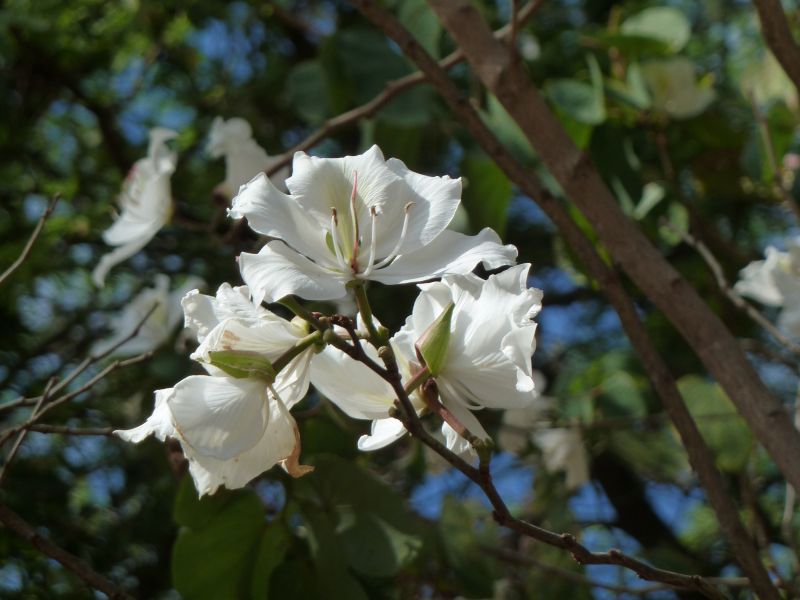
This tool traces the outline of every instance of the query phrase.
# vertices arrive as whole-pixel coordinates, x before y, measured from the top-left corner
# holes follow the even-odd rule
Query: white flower
[[[561,471],[566,471],[566,488],[574,489],[589,481],[589,463],[580,432],[576,429],[566,428],[554,428],[534,432],[533,437],[536,444],[542,451],[545,468],[550,472]]]
[[[136,335],[123,343],[113,352],[114,356],[135,355],[154,350],[166,342],[182,319],[181,300],[188,290],[203,284],[201,279],[191,276],[178,288],[170,292],[170,281],[168,276],[161,274],[156,276],[155,287],[143,289],[120,313],[112,319],[112,333],[109,337],[99,341],[92,346],[92,354],[97,355],[105,352],[131,335],[141,323]],[[147,319],[143,321],[149,312]]]
[[[190,376],[176,384],[174,388],[155,391],[155,410],[145,423],[133,429],[113,432],[126,441],[137,443],[152,435],[163,441],[168,437],[174,437],[180,442],[189,464],[189,469],[200,495],[213,494],[220,485],[233,489],[242,487],[258,475],[279,463],[290,474],[296,477],[305,474],[310,468],[299,464],[300,445],[298,429],[283,400],[269,390],[265,382],[254,378],[239,379],[222,376]]]
[[[214,352],[232,352],[248,356],[261,357],[272,363],[309,336],[305,322],[298,319],[289,322],[249,300],[249,289],[245,286],[233,288],[226,283],[219,288],[215,297],[204,295],[195,290],[188,293],[182,300],[186,326],[196,333],[200,345],[190,357],[204,364],[206,369],[213,374],[222,374],[214,365]],[[310,344],[290,360],[278,375],[273,385],[277,393],[287,401],[287,409],[303,398],[308,388],[311,360],[316,351],[314,344]]]
[[[362,155],[331,159],[312,157],[301,152],[295,153],[292,176],[285,181],[290,194],[286,195],[277,190],[264,175],[259,175],[240,190],[229,213],[234,218],[247,217],[249,225],[257,232],[277,239],[270,242],[257,254],[242,253],[239,258],[240,269],[256,301],[275,301],[289,294],[296,294],[308,300],[333,300],[346,295],[346,283],[355,280],[374,280],[389,284],[416,282],[450,273],[468,273],[481,261],[489,269],[515,262],[516,250],[513,246],[502,246],[496,233],[487,228],[472,238],[446,229],[460,203],[461,181],[443,177],[429,177],[411,171],[397,158],[386,161],[376,145]]]
[[[740,294],[752,298],[765,305],[783,307],[778,319],[778,327],[796,336],[800,336],[800,237],[787,241],[788,251],[783,252],[771,246],[766,249],[766,260],[755,261],[746,266],[740,273],[740,278],[733,289]]]
[[[107,274],[111,268],[132,256],[144,247],[168,221],[171,213],[171,199],[170,178],[175,169],[177,161],[177,154],[169,149],[166,142],[176,137],[176,132],[161,128],[156,128],[151,130],[147,157],[138,160],[128,173],[118,200],[121,210],[119,217],[103,235],[104,242],[112,246],[118,246],[115,250],[103,256],[94,270],[92,276],[95,283],[99,286],[103,285]]]
[[[200,345],[192,357],[202,362],[211,376],[188,376],[173,388],[156,392],[156,409],[144,424],[133,430],[114,432],[127,441],[138,442],[152,434],[161,439],[170,436],[179,440],[190,463],[190,471],[200,494],[212,493],[221,485],[231,488],[241,487],[261,473],[279,462],[293,476],[303,475],[309,468],[299,464],[300,442],[296,424],[288,410],[304,397],[308,388],[310,362],[316,348],[309,343],[281,369],[271,384],[264,377],[230,377],[228,371],[240,364],[238,358],[256,362],[266,359],[268,367],[302,342],[308,342],[308,331],[303,325],[283,319],[250,301],[247,288],[233,288],[224,283],[213,298],[193,290],[183,298],[186,326],[196,332]],[[274,374],[261,372],[271,378]]]
[[[555,398],[539,395],[532,405],[525,407],[513,409],[508,409],[503,413],[502,424],[497,439],[498,446],[504,451],[519,454],[525,450],[534,430],[541,427],[546,420],[544,415],[555,402]],[[541,371],[533,371],[534,387],[540,392],[546,388],[547,382]]]
[[[268,168],[276,161],[276,157],[270,157],[267,153],[252,137],[252,128],[246,120],[239,118],[232,118],[226,121],[220,117],[216,117],[212,124],[207,150],[212,158],[224,157],[226,165],[226,179],[217,188],[222,195],[229,199],[239,191],[240,187]],[[284,168],[272,176],[277,185],[281,185],[288,174],[288,169]]]
[[[445,356],[434,377],[443,405],[473,434],[482,439],[489,437],[471,411],[483,408],[520,408],[532,406],[537,398],[531,364],[531,356],[535,348],[535,323],[531,320],[541,309],[542,290],[527,287],[527,274],[531,264],[521,264],[483,280],[473,274],[446,276],[439,282],[418,285],[422,291],[415,303],[412,314],[392,340],[406,356],[414,356],[415,346],[434,322],[453,304],[449,341]],[[470,452],[469,444],[446,423],[442,428],[449,447],[458,452]]]

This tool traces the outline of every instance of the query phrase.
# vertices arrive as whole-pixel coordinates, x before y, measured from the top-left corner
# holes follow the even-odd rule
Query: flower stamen
[[[353,174],[353,186],[350,198],[350,208],[352,227],[354,238],[353,245],[353,249],[351,261],[351,265],[354,271],[357,271],[357,260],[360,243],[360,239],[359,227],[356,209],[356,203],[358,180],[358,173],[354,169]]]
[[[407,234],[410,217],[410,211],[414,204],[414,202],[410,202],[405,205],[404,211],[405,211],[404,219],[400,236],[395,246],[386,258],[385,258],[373,266],[374,269],[378,269],[385,266],[395,259],[403,244],[406,238]]]
[[[367,277],[370,275],[374,267],[374,262],[377,244],[376,241],[376,232],[377,210],[373,205],[371,208],[370,206],[371,224],[370,248],[367,262],[367,266],[362,276]]]
[[[336,207],[331,207],[332,214],[331,219],[331,231],[332,243],[339,267],[346,271],[347,269],[347,263],[343,256],[340,246],[340,239],[338,233],[338,219]]]

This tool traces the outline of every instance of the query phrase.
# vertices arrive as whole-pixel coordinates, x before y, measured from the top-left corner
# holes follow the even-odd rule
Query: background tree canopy
[[[661,569],[708,577],[727,598],[770,597],[754,581],[753,556],[784,598],[800,595],[799,523],[790,482],[797,481],[800,444],[787,429],[797,391],[798,348],[746,316],[727,286],[747,264],[798,232],[795,174],[800,167],[797,88],[789,77],[797,48],[779,32],[800,17],[796,4],[760,2],[777,37],[762,36],[754,5],[739,1],[485,1],[471,3],[493,30],[500,30],[508,51],[506,75],[491,83],[479,54],[464,42],[464,25],[446,3],[420,0],[226,2],[5,0],[0,9],[0,269],[17,260],[53,196],[61,196],[24,263],[0,285],[0,420],[4,464],[0,484],[0,596],[7,598],[86,598],[88,584],[36,544],[45,538],[138,598],[523,598],[698,597],[702,590],[645,581],[621,564],[581,565],[566,551],[496,524],[486,498],[474,484],[413,438],[369,455],[355,447],[369,423],[350,420],[315,391],[295,410],[311,475],[296,480],[273,468],[243,490],[223,490],[199,501],[178,445],[149,441],[133,447],[108,434],[140,423],[152,410],[154,392],[198,371],[188,358],[191,345],[177,328],[152,356],[122,366],[110,359],[82,362],[113,327],[115,315],[163,272],[177,289],[191,276],[201,278],[211,295],[222,282],[241,283],[235,257],[264,241],[226,216],[225,161],[209,157],[205,147],[214,117],[244,117],[267,153],[289,159],[296,148],[324,157],[357,154],[374,144],[420,173],[464,178],[462,232],[492,227],[533,266],[530,284],[545,291],[533,366],[544,375],[543,394],[552,398],[552,414],[535,422],[488,409],[478,416],[499,446],[492,460],[493,478],[512,514],[545,529],[574,535],[592,552],[615,548]],[[90,272],[109,248],[100,237],[114,219],[117,196],[130,166],[145,153],[152,126],[177,130],[172,219],[143,250],[113,269],[102,289],[93,284]],[[722,526],[714,493],[691,465],[674,412],[664,409],[657,364],[667,369],[711,453],[723,494],[733,506]],[[588,169],[599,174],[619,211],[689,283],[647,287],[664,270],[638,251],[644,242],[610,226]],[[781,407],[772,440],[765,425],[735,397],[737,376],[747,397],[750,376],[735,365],[742,352]],[[542,431],[573,430],[590,463],[588,480],[571,481],[563,466],[549,464]],[[585,161],[567,165],[538,104],[514,107],[526,95],[513,78],[514,68],[525,73]],[[371,286],[374,308],[386,325],[396,329],[410,312],[416,288]],[[454,104],[430,73],[416,78],[420,48],[442,61],[461,43],[468,60],[448,61],[449,78],[463,102]],[[619,313],[629,297],[647,340],[637,345]],[[703,328],[715,313],[738,340],[732,349]],[[382,14],[408,29],[419,47],[376,25]],[[10,523],[9,510],[32,526],[33,546]],[[749,308],[774,322],[780,309],[753,303]],[[710,310],[700,314],[685,291],[694,288]],[[588,238],[596,264],[574,242],[575,236]],[[483,126],[500,141],[493,150],[477,132]],[[33,424],[36,410],[69,394]]]

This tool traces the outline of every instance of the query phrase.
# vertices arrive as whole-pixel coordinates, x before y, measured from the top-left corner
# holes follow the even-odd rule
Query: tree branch
[[[589,158],[575,146],[530,80],[521,64],[509,63],[506,49],[494,39],[483,18],[468,0],[428,0],[461,48],[475,72],[518,124],[564,192],[592,224],[600,240],[632,280],[665,315],[689,344],[712,375],[723,388],[781,471],[796,489],[800,489],[800,462],[794,458],[800,455],[800,436],[778,401],[770,394],[741,350],[737,341],[719,318],[675,268],[670,265],[633,222],[625,216]],[[403,42],[400,47],[417,62],[419,51],[430,59],[412,38]],[[360,1],[354,4],[373,6],[372,2]]]
[[[30,237],[24,247],[20,255],[0,276],[0,286],[22,265],[29,255],[43,228],[45,223],[52,213],[61,196],[55,195],[50,202],[38,221]]]
[[[133,600],[132,596],[121,590],[109,580],[95,571],[77,557],[61,548],[45,537],[39,534],[31,525],[5,505],[0,504],[0,521],[10,530],[27,541],[35,548],[56,561],[76,575],[91,587],[104,593],[112,600]]]
[[[676,386],[672,375],[647,334],[630,299],[617,274],[602,261],[591,244],[561,206],[541,186],[531,173],[516,162],[483,122],[478,114],[445,73],[393,16],[369,0],[352,0],[362,13],[394,40],[428,77],[432,84],[487,152],[513,181],[529,196],[537,199],[540,206],[559,229],[580,259],[598,281],[619,315],[624,328],[643,364],[661,400],[679,432],[686,447],[691,463],[707,493],[723,530],[734,548],[734,553],[759,594],[764,598],[779,598],[739,518],[738,511],[727,492],[725,483]],[[462,12],[472,11],[469,4],[460,3]],[[457,3],[447,2],[446,9],[452,8]],[[573,554],[579,561],[586,556]],[[504,61],[507,54],[502,51]],[[486,27],[481,19],[482,28]]]

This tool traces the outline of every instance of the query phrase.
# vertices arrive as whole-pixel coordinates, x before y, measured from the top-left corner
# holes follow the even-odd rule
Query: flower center
[[[379,260],[377,253],[377,221],[381,214],[376,207],[370,206],[369,210],[370,220],[370,235],[366,249],[362,239],[356,203],[358,192],[358,173],[353,171],[353,184],[349,204],[349,223],[340,223],[339,215],[335,207],[331,207],[331,222],[330,229],[333,251],[336,257],[337,266],[344,272],[351,272],[355,277],[366,278],[375,270],[387,266],[396,258],[407,236],[409,221],[409,214],[414,202],[407,203],[404,208],[404,217],[400,235],[392,251],[385,257]],[[367,258],[365,264],[361,264],[359,258],[362,249],[366,250]],[[352,239],[352,245],[348,242]]]

